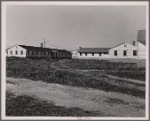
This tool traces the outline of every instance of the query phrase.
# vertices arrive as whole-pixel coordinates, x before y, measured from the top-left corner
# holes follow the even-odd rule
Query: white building
[[[108,50],[111,48],[84,48],[80,47],[78,51],[78,58],[81,59],[97,59],[108,58]]]
[[[133,41],[133,43],[131,44],[124,42],[114,47],[110,48],[82,48],[81,46],[77,52],[72,52],[72,58],[75,54],[76,56],[76,58],[81,59],[128,59],[126,58],[133,59],[138,59],[138,60],[142,59],[146,59],[146,45],[145,32],[147,31],[143,30],[138,30],[137,39],[137,41]]]
[[[30,58],[42,57],[41,58],[47,57],[51,57],[51,50],[47,48],[37,47],[22,45],[16,45],[12,47],[7,50],[7,57],[15,57]]]
[[[138,55],[138,59],[146,59],[146,47],[143,43],[139,42],[136,43]]]
[[[77,50],[75,50],[71,52],[72,54],[72,58],[74,59],[78,57],[78,53]]]
[[[133,44],[131,44],[124,42],[114,47],[110,48],[84,48],[80,47],[78,51],[73,51],[72,54],[72,58],[85,59],[146,59],[146,47],[143,43],[136,41],[138,42],[133,41]]]
[[[109,58],[118,58],[116,59],[123,58],[137,58],[137,47],[128,43],[124,42],[125,43],[122,43],[114,47],[109,50]]]

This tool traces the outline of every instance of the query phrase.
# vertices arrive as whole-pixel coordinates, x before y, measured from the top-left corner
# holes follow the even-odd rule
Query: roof
[[[52,49],[48,48],[37,47],[31,46],[21,45],[17,45],[24,48],[25,49],[31,50],[44,51],[50,51]]]
[[[142,44],[146,45],[146,30],[138,30],[137,41],[137,42],[141,42]]]
[[[111,48],[79,48],[78,52],[93,52],[97,53],[102,52],[109,52],[107,51]]]
[[[111,49],[119,46],[126,43],[127,44],[129,43],[124,42],[122,43],[121,43],[111,48]]]
[[[44,51],[53,51],[51,52],[55,51],[64,52],[70,52],[66,50],[56,49],[45,48],[39,47],[30,46],[22,45],[17,45],[24,48],[25,49],[31,50]]]
[[[62,52],[66,52],[70,53],[72,52],[62,49],[58,49],[58,51]]]

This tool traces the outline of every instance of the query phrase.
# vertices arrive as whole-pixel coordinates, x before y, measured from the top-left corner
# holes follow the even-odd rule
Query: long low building
[[[84,48],[80,47],[78,51],[79,55],[78,53],[78,58],[85,59],[94,59],[106,57],[108,56],[108,50],[111,48]]]
[[[61,59],[70,59],[72,58],[71,54],[72,53],[66,50],[54,49],[53,49],[41,47],[28,46],[24,45],[16,45],[8,49],[7,50],[7,57],[15,57],[30,58],[46,58]]]
[[[84,48],[80,47],[78,51],[74,51],[72,52],[72,56],[73,58],[84,59],[125,59],[129,58],[136,59],[146,59],[146,46],[140,42],[133,42],[133,45],[125,42],[122,43],[114,47],[110,48]]]
[[[108,48],[85,48],[81,47],[76,51],[72,51],[72,58],[85,59],[146,59],[146,43],[145,34],[145,30],[139,30],[138,32],[137,41],[133,41],[133,42],[134,43],[130,44],[126,42],[124,42],[114,47]]]

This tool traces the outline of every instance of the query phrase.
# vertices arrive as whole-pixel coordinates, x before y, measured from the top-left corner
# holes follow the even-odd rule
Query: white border
[[[149,119],[149,78],[149,37],[149,6],[147,1],[142,2],[142,1],[120,1],[122,2],[114,1],[109,1],[103,2],[105,1],[93,2],[89,1],[85,2],[81,1],[77,2],[70,1],[72,2],[64,1],[63,2],[57,1],[56,2],[52,1],[49,2],[45,1],[41,2],[37,1],[31,1],[27,2],[23,1],[2,1],[1,14],[2,21],[1,22],[2,27],[1,36],[2,34],[1,43],[1,56],[2,58],[1,63],[2,67],[1,72],[2,70],[1,77],[1,81],[2,79],[1,86],[1,98],[2,96],[1,104],[2,108],[1,109],[1,118],[7,120],[145,120]],[[132,5],[138,6],[136,5],[142,6],[146,6],[147,17],[146,20],[146,45],[147,43],[146,53],[147,57],[146,62],[147,67],[146,70],[146,95],[145,102],[146,100],[145,106],[146,116],[144,117],[139,118],[139,117],[134,118],[132,117],[50,117],[46,116],[42,117],[20,117],[22,116],[17,117],[5,116],[5,102],[6,96],[5,92],[6,88],[6,57],[5,53],[6,45],[6,6],[9,5],[69,5],[67,6],[71,5],[76,6],[74,5],[81,6],[97,6],[106,5],[117,6],[121,5],[124,6],[128,5],[128,6]]]

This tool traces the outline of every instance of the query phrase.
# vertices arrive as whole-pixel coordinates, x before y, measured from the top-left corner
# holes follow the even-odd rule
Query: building
[[[76,58],[81,59],[128,59],[126,58],[131,59],[146,59],[146,46],[140,42],[138,40],[136,43],[134,40],[132,44],[126,43],[128,42],[124,42],[114,47],[110,48],[82,48],[81,46],[77,52],[74,52],[73,50],[72,54],[72,58],[74,55],[75,57],[74,53],[75,54],[77,55],[76,56]]]
[[[51,58],[56,59],[71,59],[72,57],[72,56],[71,52],[67,51],[68,50],[56,49],[51,49],[51,55],[52,53]]]
[[[81,59],[96,59],[107,58],[108,56],[108,52],[110,48],[84,48],[80,47],[78,51],[78,58]]]
[[[61,59],[70,59],[71,57],[71,52],[70,52],[66,50],[52,49],[48,48],[44,48],[43,44],[41,42],[41,47],[37,47],[22,45],[16,45],[8,49],[7,50],[7,57],[15,57],[30,58],[46,58]]]
[[[71,59],[72,57],[72,56],[71,52],[63,49],[59,49],[58,52],[58,58],[61,59]]]
[[[114,47],[108,48],[83,48],[81,47],[77,50],[79,51],[72,51],[72,58],[85,59],[110,59],[108,60],[113,59],[138,59],[138,60],[142,59],[146,59],[146,45],[145,32],[147,31],[143,30],[138,30],[137,39],[137,41],[133,41],[133,42],[134,43],[130,44],[126,42],[124,42]]]
[[[7,50],[7,56],[10,57],[15,57],[30,58],[47,58],[51,57],[51,49],[47,48],[37,47],[22,45],[16,45],[12,47]]]
[[[72,54],[72,58],[75,59],[78,57],[78,53],[77,50],[75,50],[71,52]]]
[[[124,42],[125,43],[122,43],[114,47],[109,50],[109,58],[118,58],[116,59],[123,58],[137,58],[137,47],[128,43]]]

